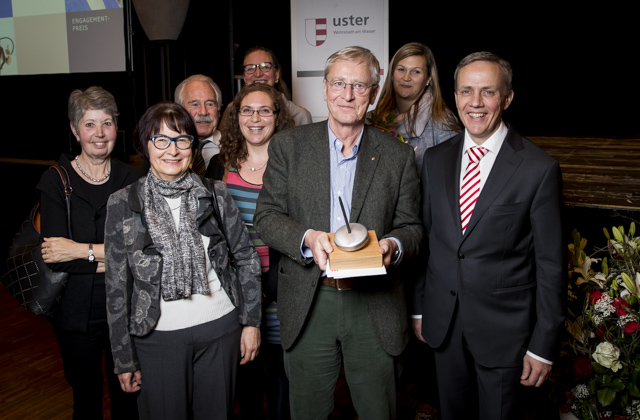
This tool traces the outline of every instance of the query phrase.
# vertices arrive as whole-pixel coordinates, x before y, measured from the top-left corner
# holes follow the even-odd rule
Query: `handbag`
[[[9,249],[3,274],[1,280],[11,295],[23,306],[28,310],[51,320],[60,305],[69,275],[65,272],[54,272],[42,259],[41,246],[43,241],[40,232],[39,201],[33,208],[15,236]],[[57,164],[50,167],[57,171],[64,188],[66,207],[68,233],[71,240],[70,203],[72,190],[66,169]]]

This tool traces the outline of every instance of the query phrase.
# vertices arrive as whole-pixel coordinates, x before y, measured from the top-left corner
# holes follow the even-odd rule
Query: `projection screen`
[[[102,72],[125,71],[126,62],[125,55],[123,0],[0,0],[0,76],[89,72]]]

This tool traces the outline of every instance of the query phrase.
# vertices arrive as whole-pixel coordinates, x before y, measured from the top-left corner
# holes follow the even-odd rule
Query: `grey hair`
[[[117,129],[117,118],[119,114],[115,99],[112,94],[101,87],[97,86],[92,86],[84,90],[76,89],[71,92],[68,102],[68,118],[73,127],[77,130],[79,121],[88,110],[102,110],[112,118]]]
[[[359,64],[364,62],[369,68],[371,83],[373,85],[378,85],[380,80],[380,67],[379,62],[373,53],[369,49],[358,46],[351,46],[349,47],[345,47],[334,53],[327,59],[324,72],[324,78],[326,79],[329,73],[331,65],[338,61],[353,61]]]
[[[184,99],[182,96],[183,91],[186,85],[192,82],[197,81],[208,83],[214,91],[216,103],[219,110],[222,105],[222,96],[221,91],[217,84],[209,77],[201,74],[197,74],[189,77],[184,80],[176,87],[174,95],[175,102],[183,106],[184,106]]]

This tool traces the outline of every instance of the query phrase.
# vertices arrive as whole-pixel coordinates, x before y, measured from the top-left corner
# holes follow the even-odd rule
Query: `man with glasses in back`
[[[204,175],[210,161],[213,156],[219,153],[221,133],[217,129],[220,118],[219,109],[221,104],[222,96],[220,89],[212,79],[199,73],[189,77],[180,83],[175,90],[175,102],[183,106],[192,117],[198,130],[199,146],[193,158],[192,168],[198,175]]]
[[[259,46],[254,46],[246,51],[243,61],[243,80],[245,84],[264,83],[268,84],[273,87],[281,93],[288,110],[294,121],[296,126],[312,123],[312,118],[310,112],[306,109],[297,105],[290,100],[291,94],[285,82],[281,80],[281,66],[272,51],[265,47]],[[229,108],[228,105],[222,117],[221,125],[228,116]]]
[[[326,62],[323,86],[329,113],[328,121],[292,128],[275,135],[270,143],[269,158],[254,220],[258,233],[265,243],[283,254],[278,269],[278,309],[285,366],[290,383],[291,414],[294,420],[328,418],[333,411],[334,391],[342,363],[353,402],[360,419],[395,419],[396,407],[394,357],[400,354],[406,345],[408,324],[402,279],[398,278],[395,266],[417,253],[422,233],[418,212],[420,196],[413,149],[390,135],[364,123],[367,110],[374,102],[379,89],[379,62],[370,51],[361,47],[347,47],[333,54]],[[327,259],[333,250],[327,234],[345,225],[340,200],[344,203],[348,222],[362,224],[379,238],[379,249],[388,275],[335,279],[326,277]]]

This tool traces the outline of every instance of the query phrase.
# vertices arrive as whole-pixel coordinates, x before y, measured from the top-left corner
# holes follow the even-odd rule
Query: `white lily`
[[[581,267],[574,268],[574,272],[578,273],[582,275],[582,277],[576,280],[576,284],[579,285],[591,281],[595,283],[600,287],[603,287],[606,282],[606,278],[602,272],[595,273],[591,268],[592,263],[601,261],[599,259],[586,257]]]

